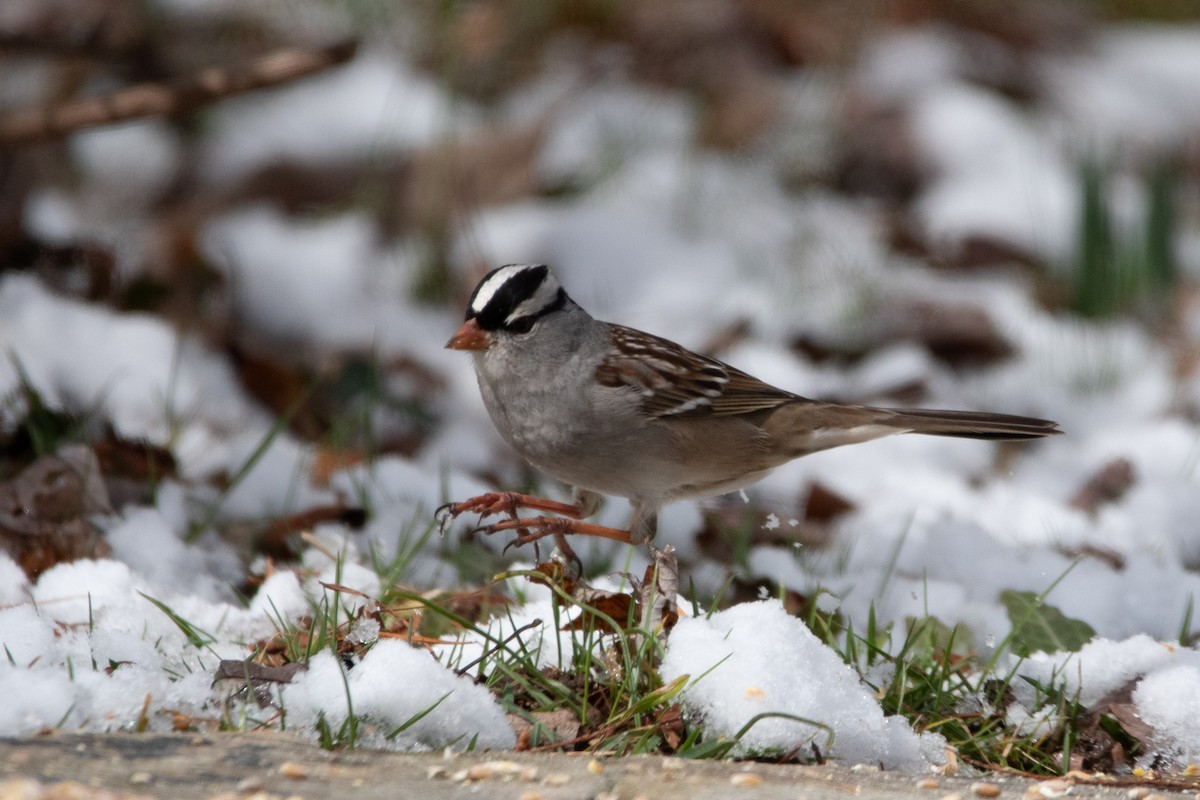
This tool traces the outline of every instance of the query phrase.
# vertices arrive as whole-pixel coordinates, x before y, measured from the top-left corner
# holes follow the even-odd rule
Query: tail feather
[[[1019,440],[1039,438],[1062,433],[1056,422],[1031,417],[985,412],[914,409],[887,409],[892,413],[883,424],[920,434],[959,437],[987,440]]]

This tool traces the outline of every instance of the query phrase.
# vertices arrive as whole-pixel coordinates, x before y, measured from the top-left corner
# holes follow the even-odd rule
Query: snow
[[[335,732],[347,720],[350,696],[354,711],[379,727],[377,733],[366,741],[382,744],[388,735],[437,702],[436,712],[425,715],[392,740],[401,748],[429,750],[450,747],[465,748],[469,743],[480,749],[510,749],[516,739],[501,710],[485,687],[476,684],[468,677],[454,675],[428,654],[400,641],[386,640],[378,642],[354,669],[345,671],[333,654],[323,651],[310,659],[308,671],[283,691],[283,700],[293,724],[311,727],[321,715]]]
[[[1132,701],[1155,734],[1155,754],[1183,765],[1199,754],[1197,651],[1173,642],[1200,592],[1200,448],[1187,404],[1200,398],[1200,382],[1179,380],[1175,354],[1137,321],[1086,322],[1040,306],[1030,281],[993,274],[942,274],[890,251],[886,215],[871,201],[779,186],[784,145],[760,158],[729,158],[692,145],[696,107],[683,95],[636,87],[621,75],[579,89],[576,74],[551,78],[486,114],[447,92],[401,55],[369,52],[343,68],[284,90],[223,102],[201,135],[203,177],[215,184],[285,159],[334,161],[366,153],[395,154],[481,127],[489,114],[516,121],[545,118],[546,138],[536,168],[544,178],[585,184],[580,194],[477,209],[449,241],[449,262],[463,279],[480,264],[547,261],[576,300],[597,315],[701,347],[738,322],[748,327],[719,357],[803,396],[863,399],[909,383],[925,386],[928,407],[984,408],[1058,418],[1068,435],[1000,457],[989,443],[904,436],[818,454],[782,467],[745,494],[777,536],[802,527],[803,498],[814,481],[848,498],[855,508],[830,525],[831,547],[748,544],[739,576],[811,596],[861,629],[871,613],[882,630],[932,615],[988,656],[1012,629],[999,592],[1029,590],[1098,633],[1080,653],[1036,654],[1007,666],[1034,682],[1061,682],[1086,705],[1136,680]],[[172,448],[182,475],[158,485],[154,501],[99,520],[112,557],[55,565],[32,583],[9,557],[0,561],[0,735],[27,735],[46,728],[132,730],[150,696],[150,728],[168,730],[164,708],[211,719],[227,708],[227,690],[211,685],[214,667],[336,598],[346,620],[368,601],[323,582],[377,597],[384,588],[371,560],[403,560],[408,585],[451,587],[463,580],[449,543],[425,534],[436,506],[490,489],[485,474],[511,489],[526,477],[484,413],[468,358],[441,349],[463,312],[412,300],[421,243],[382,241],[362,208],[302,219],[266,205],[232,207],[198,232],[201,255],[227,278],[237,320],[259,343],[315,361],[334,353],[411,356],[438,375],[438,426],[419,453],[383,456],[312,485],[313,446],[285,432],[245,393],[219,349],[156,318],[62,298],[29,272],[0,275],[0,397],[15,397],[22,369],[51,407],[93,412],[122,435]],[[1200,32],[1191,27],[1107,27],[1087,49],[1034,63],[1049,99],[1027,108],[969,81],[964,45],[947,29],[912,28],[871,41],[852,80],[857,98],[900,109],[928,177],[911,208],[917,227],[943,255],[982,235],[1005,241],[1060,269],[1077,242],[1077,166],[1095,144],[1122,151],[1116,184],[1138,186],[1137,164],[1191,134],[1200,120]],[[917,770],[942,759],[940,741],[889,718],[855,673],[775,600],[682,619],[669,637],[662,677],[689,676],[681,701],[708,738],[735,735],[759,712],[789,713],[834,728],[833,758]],[[514,736],[490,693],[454,671],[515,634],[538,665],[564,667],[581,642],[547,622],[556,619],[549,591],[514,577],[504,584],[518,602],[479,632],[422,650],[362,623],[354,635],[372,646],[352,668],[324,650],[276,696],[292,729],[315,737],[319,720],[336,732],[352,708],[365,719],[364,742],[393,748],[512,747]],[[90,232],[114,242],[131,222],[98,212],[96,198],[111,190],[142,198],[163,187],[181,156],[176,139],[149,122],[72,138],[84,188],[39,190],[25,209],[28,228],[58,244]],[[987,370],[955,373],[912,342],[893,341],[854,363],[811,360],[791,347],[799,336],[852,349],[878,331],[889,302],[925,297],[977,302],[1018,354]],[[341,501],[363,502],[372,512],[361,534],[330,524],[314,530],[296,571],[255,564],[264,582],[245,604],[236,598],[247,572],[237,548],[193,523],[263,518]],[[720,591],[730,568],[699,547],[705,503],[682,502],[663,509],[656,545],[673,545],[690,565],[683,581],[703,593]],[[756,722],[736,746],[739,754],[788,752],[824,734],[813,724],[775,717]],[[1090,513],[1069,505],[1075,490],[1115,457],[1131,461],[1137,479],[1125,496]],[[580,555],[640,575],[647,553],[581,542]],[[1034,727],[1048,715],[1024,680],[1009,717]],[[816,105],[795,119],[829,118],[836,92],[795,93]],[[198,648],[148,596],[192,623],[208,642]],[[229,491],[217,492],[203,481],[253,464]],[[601,524],[623,525],[628,507],[617,499],[599,512]],[[445,696],[436,709],[390,741],[385,736]],[[1101,547],[1121,563],[1074,553]],[[1200,242],[1193,218],[1179,239]],[[18,412],[4,404],[0,426],[10,426]]]
[[[1112,26],[1099,35],[1088,52],[1052,60],[1047,66],[1052,96],[1071,135],[1079,138],[1083,144],[1106,150],[1131,147],[1154,154],[1166,154],[1170,145],[1182,144],[1200,122],[1200,92],[1194,78],[1200,68],[1200,25],[1167,26],[1144,23]]]
[[[272,421],[245,397],[228,363],[196,341],[182,337],[164,320],[144,314],[120,314],[98,306],[56,296],[30,276],[17,274],[0,283],[0,340],[9,356],[0,362],[0,395],[12,394],[19,382],[18,363],[49,405],[78,410],[89,409],[111,421],[119,435],[166,445],[178,436],[177,454],[187,473],[198,474],[229,463],[217,463],[213,448],[220,449],[222,436],[231,430],[249,430],[264,436]]]
[[[1174,751],[1180,761],[1191,764],[1200,752],[1200,666],[1193,664],[1176,666],[1153,673],[1141,681],[1132,694],[1142,720],[1156,731],[1169,733],[1169,748]]]
[[[216,182],[251,173],[273,163],[292,160],[299,162],[378,152],[430,143],[455,121],[450,103],[432,78],[418,74],[410,65],[382,52],[366,52],[349,63],[300,84],[262,95],[235,98],[221,105],[213,116],[214,131],[207,140],[201,164],[207,179]]]
[[[672,631],[660,672],[667,683],[686,675],[689,679],[682,697],[687,712],[701,722],[709,737],[733,738],[759,714],[789,715],[765,718],[754,723],[738,742],[735,754],[786,753],[816,743],[824,753],[851,763],[881,763],[885,769],[919,770],[940,757],[946,743],[939,736],[915,734],[903,720],[885,719],[880,706],[852,668],[818,640],[802,621],[788,614],[777,600],[743,603],[710,616],[681,620]],[[834,737],[830,748],[825,730],[810,723],[815,720],[832,729]]]
[[[927,92],[911,109],[912,125],[926,159],[935,164],[938,175],[918,202],[916,212],[924,233],[946,251],[967,237],[984,235],[1019,246],[1025,251],[1060,264],[1070,258],[1075,240],[1074,225],[1078,213],[1077,180],[1070,164],[1052,144],[1009,103],[981,91],[955,84]]]
[[[71,151],[87,179],[100,185],[107,192],[120,192],[128,198],[151,197],[164,189],[173,176],[181,156],[177,135],[162,120],[149,120],[111,127],[88,130],[70,140]]]

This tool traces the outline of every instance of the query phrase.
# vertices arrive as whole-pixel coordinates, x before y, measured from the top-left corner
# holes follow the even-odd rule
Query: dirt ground
[[[1200,784],[1115,782],[1107,786],[1067,781],[1035,781],[1013,776],[889,774],[867,766],[784,766],[747,762],[702,762],[656,757],[600,759],[587,755],[480,753],[447,757],[440,753],[402,754],[375,751],[327,752],[311,743],[279,734],[126,734],[86,735],[56,734],[38,738],[0,739],[0,799],[148,797],[188,800],[219,797],[280,798],[351,797],[361,800],[416,798],[423,800],[476,797],[522,800],[634,800],[638,798],[711,800],[805,798],[991,797],[1054,798],[1068,792],[1071,797],[1147,798],[1153,795],[1194,797]]]

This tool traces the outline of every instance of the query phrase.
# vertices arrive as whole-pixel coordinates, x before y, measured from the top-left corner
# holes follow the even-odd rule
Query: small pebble
[[[550,787],[558,787],[563,786],[569,783],[571,779],[569,775],[565,773],[550,773],[545,776],[542,781],[543,785]]]
[[[537,790],[529,790],[522,793],[518,796],[518,800],[541,800],[542,796]]]
[[[23,798],[34,798],[41,797],[44,792],[44,788],[40,782],[29,778],[15,778],[0,783],[0,798],[19,800]]]
[[[1039,783],[1031,788],[1031,792],[1035,792],[1042,797],[1052,799],[1059,798],[1071,792],[1072,784],[1062,779],[1050,779]]]
[[[448,769],[442,765],[435,765],[426,768],[426,780],[443,780],[449,777],[450,773]]]
[[[1126,793],[1126,797],[1130,800],[1144,800],[1150,793],[1150,789],[1146,787],[1136,787],[1129,789]]]
[[[604,764],[600,760],[593,758],[587,763],[587,768],[590,773],[594,775],[600,775],[604,770]]]
[[[993,783],[982,782],[978,782],[971,785],[971,790],[976,796],[986,798],[993,798],[997,797],[1001,794],[1001,790],[999,786]]]
[[[278,770],[281,775],[290,779],[299,780],[306,779],[308,776],[307,768],[303,765],[296,762],[288,762],[281,763]]]
[[[936,779],[930,778],[926,778],[919,780],[916,784],[917,789],[929,790],[939,789],[940,783]]]
[[[152,775],[148,772],[142,771],[131,773],[129,780],[131,784],[149,784],[153,779]]]
[[[251,776],[243,779],[238,782],[235,787],[235,791],[240,794],[248,794],[261,791],[264,787],[263,781],[258,776]]]
[[[762,780],[759,775],[752,773],[736,773],[729,778],[732,785],[744,788],[753,788],[761,785]]]
[[[473,765],[464,770],[455,773],[453,777],[455,781],[478,781],[498,779],[509,780],[518,779],[528,782],[535,780],[537,776],[537,768],[520,764],[512,761],[490,761]]]

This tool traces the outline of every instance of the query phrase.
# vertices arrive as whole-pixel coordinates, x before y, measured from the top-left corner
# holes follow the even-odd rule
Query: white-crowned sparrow
[[[657,511],[662,505],[679,499],[728,493],[753,483],[781,464],[816,451],[900,433],[915,433],[994,440],[1032,439],[1062,432],[1053,421],[985,412],[874,408],[814,401],[772,386],[719,361],[698,354],[668,340],[634,329],[597,320],[572,301],[546,265],[501,266],[484,277],[471,295],[464,322],[446,346],[471,352],[483,400],[499,433],[534,467],[574,487],[574,505],[513,493],[495,493],[442,507],[443,521],[468,511],[511,514],[513,518],[484,529],[521,531],[517,543],[577,532],[637,544],[653,535]],[[595,513],[601,494],[628,498],[634,511],[628,532],[579,521]],[[541,516],[517,519],[518,507],[546,511],[572,518]]]

